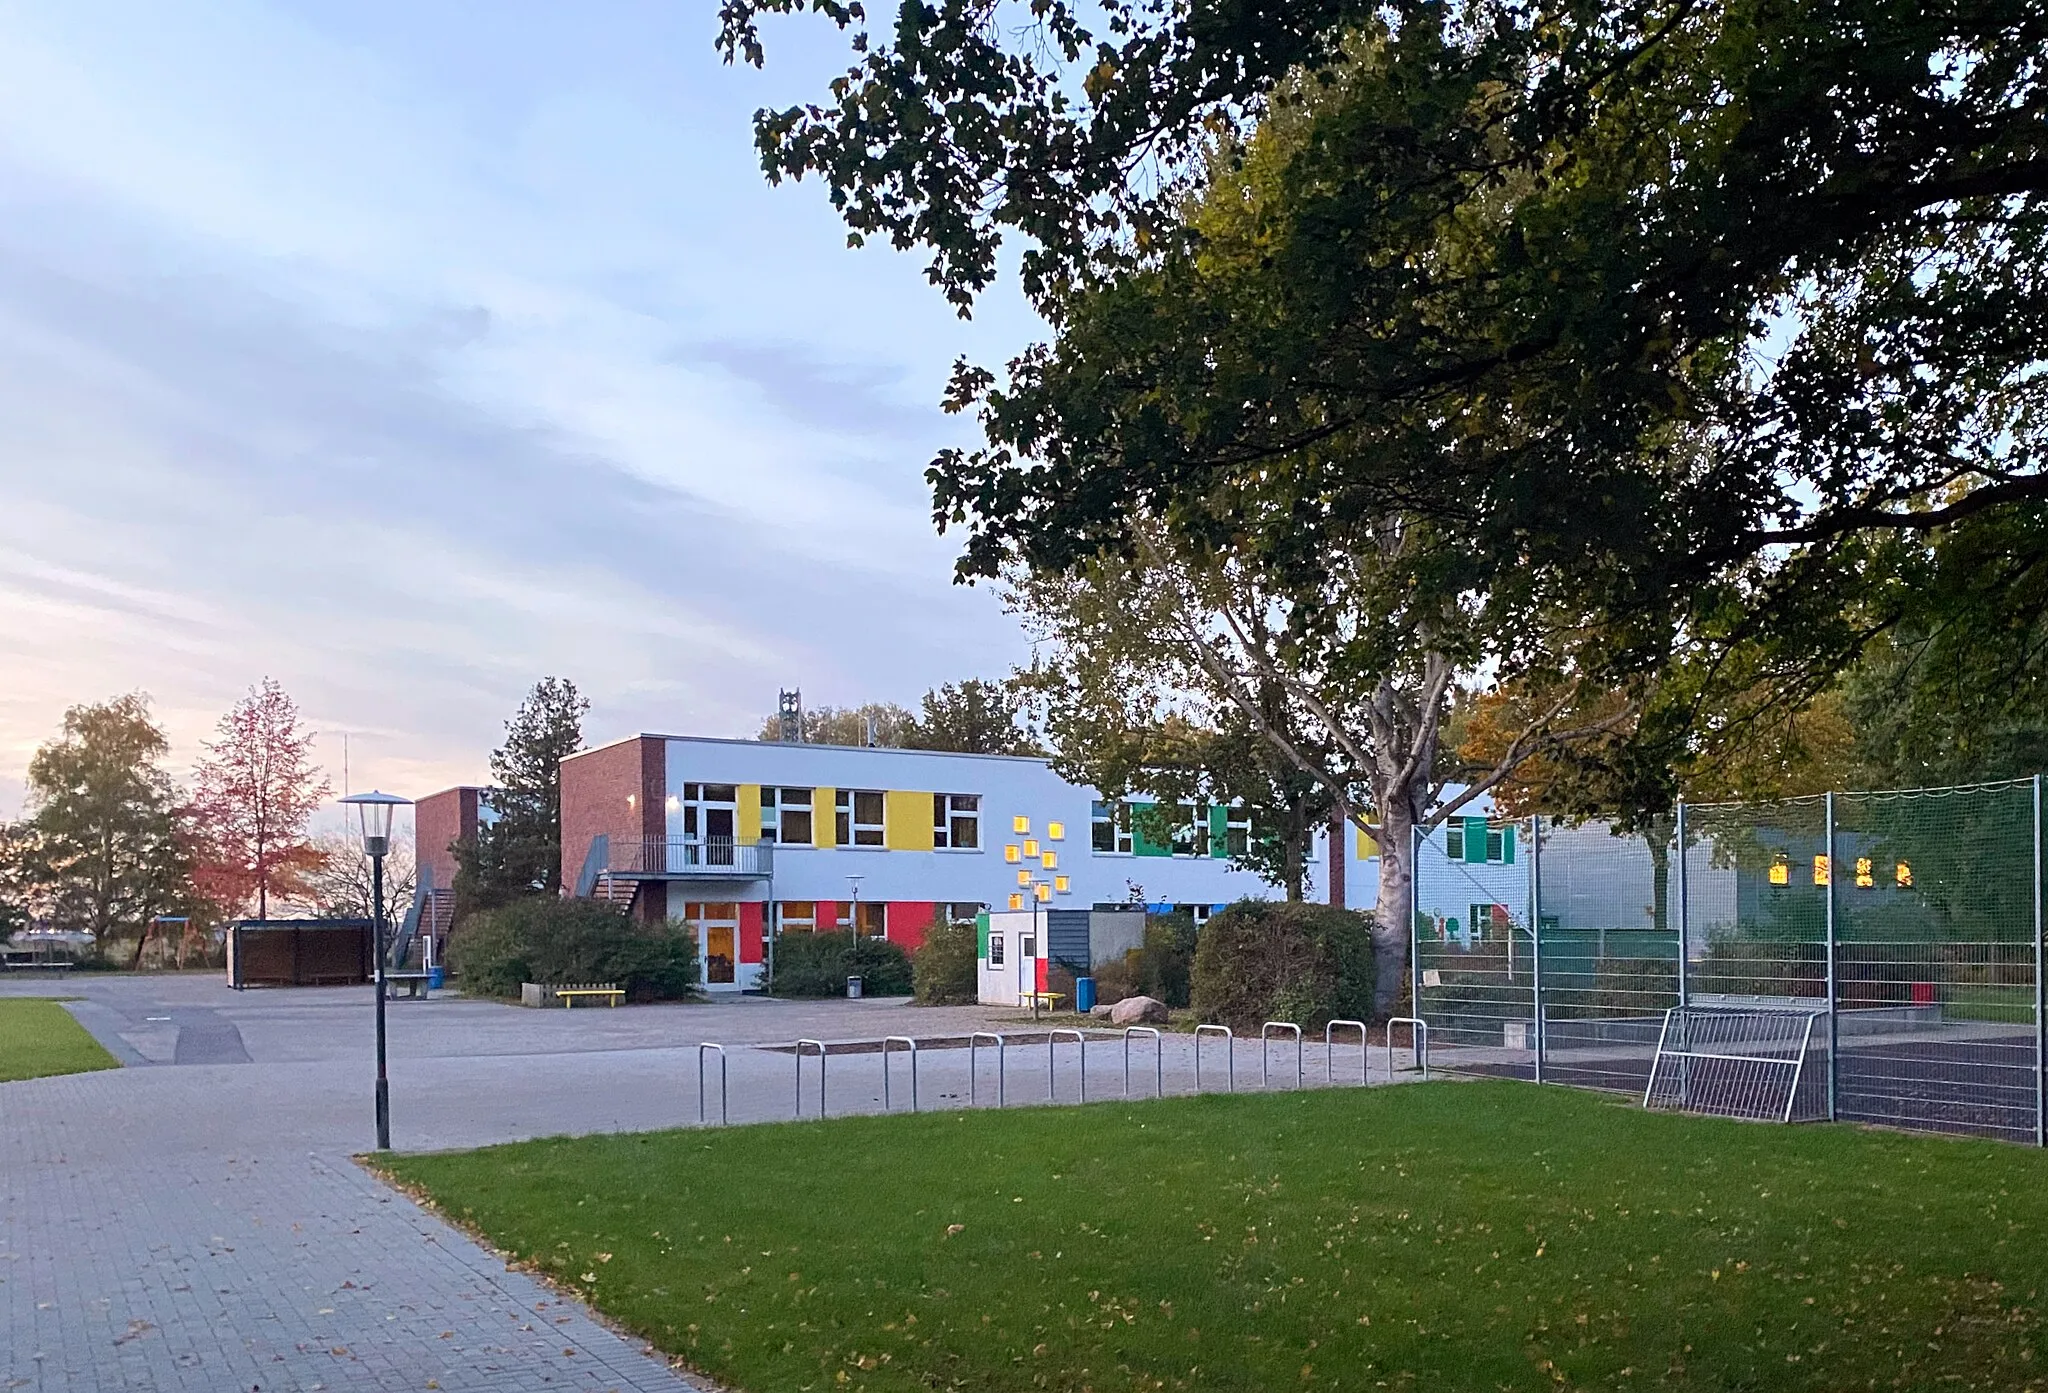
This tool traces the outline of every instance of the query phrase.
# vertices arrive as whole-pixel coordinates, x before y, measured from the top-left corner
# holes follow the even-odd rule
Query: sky
[[[992,595],[951,583],[957,540],[934,532],[921,470],[937,446],[974,443],[973,425],[936,409],[953,358],[1001,362],[1041,330],[1011,285],[962,322],[925,281],[920,256],[852,249],[817,183],[768,185],[751,146],[751,113],[817,97],[846,54],[823,21],[772,23],[765,73],[719,62],[712,0],[133,0],[0,1],[0,816],[20,810],[28,759],[73,703],[147,691],[184,774],[224,709],[266,675],[296,697],[338,787],[346,735],[349,784],[415,795],[483,779],[506,717],[538,676],[569,676],[593,702],[585,733],[595,745],[639,731],[751,736],[790,684],[812,705],[915,700],[939,681],[1004,674],[1026,649]]]

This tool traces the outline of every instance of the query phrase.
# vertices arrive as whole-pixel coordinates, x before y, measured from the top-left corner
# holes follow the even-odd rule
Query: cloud
[[[1021,643],[989,597],[950,585],[951,544],[931,535],[920,471],[932,445],[959,429],[930,406],[946,361],[993,331],[955,323],[903,258],[853,257],[813,202],[771,196],[751,167],[740,104],[658,99],[655,69],[602,96],[546,62],[546,33],[525,36],[524,90],[436,88],[405,24],[336,36],[264,5],[80,6],[0,10],[0,658],[0,808],[66,705],[140,687],[152,691],[183,758],[248,683],[277,675],[323,731],[349,733],[355,779],[416,792],[480,774],[505,713],[538,675],[572,675],[595,701],[590,734],[604,740],[642,728],[749,734],[781,684],[802,682],[812,700],[913,699],[925,684],[1006,667]],[[708,153],[674,138],[716,124],[739,140]],[[707,40],[688,80],[716,80]]]

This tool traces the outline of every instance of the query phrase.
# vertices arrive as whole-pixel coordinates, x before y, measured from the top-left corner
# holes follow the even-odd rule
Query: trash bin
[[[428,969],[427,985],[429,990],[438,990],[443,988],[445,981],[445,968],[437,964]]]
[[[1077,1012],[1084,1015],[1091,1012],[1096,1002],[1096,991],[1094,979],[1090,976],[1079,976],[1075,982],[1075,1003]]]
[[[846,996],[850,999],[860,999],[863,995],[863,977],[853,974],[846,979]]]

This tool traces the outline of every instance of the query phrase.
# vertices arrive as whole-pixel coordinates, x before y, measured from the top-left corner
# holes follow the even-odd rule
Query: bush
[[[1265,1020],[1290,1021],[1307,1029],[1319,1028],[1334,1018],[1369,1019],[1374,987],[1374,964],[1369,915],[1332,906],[1247,900],[1209,919],[1198,939],[1192,968],[1192,1005],[1202,1021],[1226,1025],[1242,1033],[1255,1032]]]
[[[1190,1004],[1190,984],[1197,934],[1191,915],[1149,915],[1141,947],[1127,952],[1122,959],[1096,964],[1093,970],[1098,1001],[1111,1004],[1134,996],[1148,996],[1170,1007],[1185,1008]]]
[[[450,935],[448,951],[450,969],[467,992],[503,998],[518,997],[522,982],[558,985],[586,982],[616,982],[632,1000],[678,999],[694,993],[698,967],[695,933],[677,920],[650,926],[588,901],[533,896],[470,917]]]
[[[774,995],[788,997],[819,997],[844,996],[847,976],[860,975],[864,980],[864,994],[871,996],[910,996],[913,986],[910,959],[899,945],[871,937],[856,938],[850,932],[787,934],[776,939],[768,990]]]
[[[978,998],[978,927],[972,923],[943,922],[932,925],[923,944],[911,958],[915,998],[920,1004],[933,1005],[974,1004]]]

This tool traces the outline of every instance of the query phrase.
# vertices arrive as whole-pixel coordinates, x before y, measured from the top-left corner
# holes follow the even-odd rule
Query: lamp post
[[[376,1063],[375,1104],[377,1149],[390,1150],[389,1103],[386,1038],[386,957],[382,859],[389,853],[392,816],[397,807],[410,805],[411,800],[373,790],[368,793],[348,796],[339,801],[357,810],[364,852],[371,858],[373,867],[372,906],[375,1001]]]

